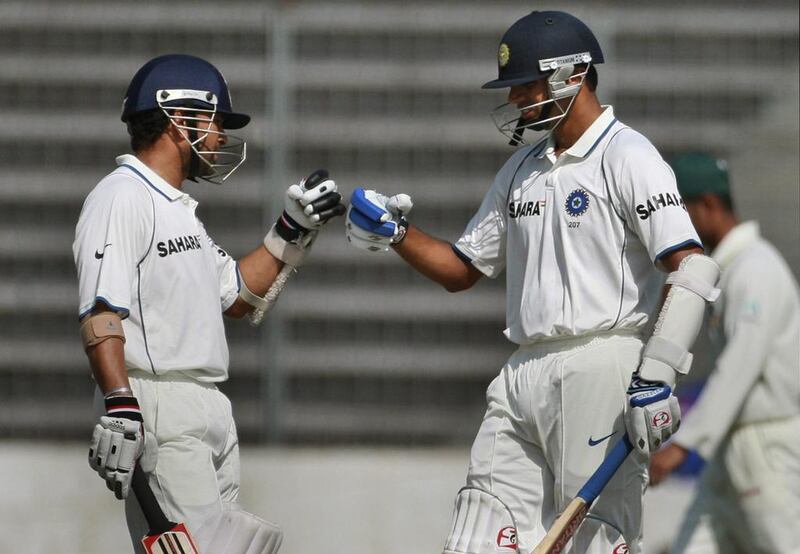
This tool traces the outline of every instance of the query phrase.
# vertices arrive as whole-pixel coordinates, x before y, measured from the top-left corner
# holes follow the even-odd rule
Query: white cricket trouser
[[[516,521],[519,552],[529,552],[542,538],[557,516],[574,496],[625,432],[623,413],[627,400],[626,391],[633,373],[639,365],[643,342],[634,334],[603,334],[555,341],[520,347],[511,357],[487,390],[487,410],[472,448],[466,485],[488,491],[507,505]],[[645,464],[630,456],[593,505],[591,513],[609,524],[596,525],[594,519],[582,525],[567,552],[578,554],[606,554],[627,552],[623,542],[628,541],[629,552],[635,554],[641,551],[642,519],[642,499],[647,479]]]
[[[696,495],[682,524],[678,538],[670,552],[678,554],[800,554],[800,416],[789,419],[751,424],[736,428],[704,470]]]
[[[145,433],[151,434],[157,444],[155,471],[149,475],[150,485],[165,514],[171,521],[184,522],[190,532],[219,515],[225,505],[237,503],[240,481],[240,466],[237,434],[229,399],[213,384],[204,383],[173,373],[157,377],[141,372],[131,371],[129,375],[132,389],[140,404],[144,421]],[[148,527],[134,494],[130,494],[126,502],[126,517],[135,552],[143,552],[140,542]],[[152,456],[153,452],[146,452],[144,456]],[[153,444],[151,439],[146,448]]]

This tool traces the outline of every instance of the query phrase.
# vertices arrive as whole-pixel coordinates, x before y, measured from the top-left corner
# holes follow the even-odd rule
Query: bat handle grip
[[[576,495],[581,498],[590,506],[611,479],[633,449],[633,447],[626,433],[622,439],[614,447],[594,473]]]
[[[149,485],[147,476],[143,470],[136,464],[132,478],[132,487],[150,529],[150,535],[166,532],[173,528],[177,524],[169,521],[165,515]]]

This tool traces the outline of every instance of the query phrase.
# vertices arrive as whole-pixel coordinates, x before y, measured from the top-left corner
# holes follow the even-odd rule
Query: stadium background
[[[248,139],[248,160],[227,186],[190,185],[187,191],[202,202],[198,213],[217,242],[237,256],[253,248],[280,209],[277,200],[290,183],[319,167],[327,167],[347,196],[355,186],[410,193],[417,204],[411,219],[435,235],[454,241],[476,208],[494,174],[511,151],[487,115],[503,99],[502,92],[480,91],[480,84],[494,76],[496,47],[506,26],[532,9],[564,9],[586,20],[599,37],[608,63],[599,67],[601,101],[613,104],[619,118],[645,133],[666,156],[683,149],[702,149],[730,159],[735,199],[741,217],[759,219],[763,231],[800,273],[800,195],[798,151],[798,5],[792,0],[513,2],[445,1],[412,2],[230,1],[2,0],[0,8],[0,408],[0,552],[127,552],[120,509],[84,463],[84,446],[92,425],[91,380],[76,332],[77,291],[70,246],[82,199],[129,146],[118,112],[129,79],[145,60],[162,53],[183,52],[203,56],[222,68],[231,86],[235,108],[255,116],[242,135]],[[483,412],[485,388],[512,349],[502,336],[504,312],[503,280],[483,280],[470,292],[450,296],[391,256],[369,255],[346,246],[340,221],[323,232],[307,265],[293,280],[261,328],[230,321],[231,380],[222,387],[232,399],[243,443],[245,506],[286,528],[284,554],[321,550],[356,554],[437,552],[446,531],[453,495],[463,480],[469,444]],[[648,529],[657,550],[667,544],[691,483],[677,479],[651,496]],[[700,343],[698,361],[683,398],[690,401],[707,370]]]

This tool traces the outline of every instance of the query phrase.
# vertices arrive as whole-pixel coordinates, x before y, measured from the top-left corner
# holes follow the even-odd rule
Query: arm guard
[[[676,382],[691,369],[692,355],[688,350],[694,342],[702,324],[706,302],[713,302],[719,297],[720,291],[716,286],[720,271],[716,262],[706,255],[692,254],[682,260],[677,270],[669,274],[666,283],[672,285],[661,310],[652,335],[644,348],[642,362],[639,369],[639,375],[643,380],[663,382],[673,388]]]
[[[90,315],[81,322],[80,330],[84,351],[106,340],[114,338],[119,339],[124,343],[126,339],[124,333],[121,319],[117,313],[107,311]]]

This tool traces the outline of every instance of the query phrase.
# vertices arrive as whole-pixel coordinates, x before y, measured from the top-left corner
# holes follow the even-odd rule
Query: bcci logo
[[[668,411],[660,411],[653,416],[652,421],[653,427],[660,428],[670,424],[671,422],[671,417]]]
[[[588,209],[590,202],[588,193],[583,189],[576,189],[570,193],[566,200],[565,205],[566,212],[573,217],[578,217],[584,214]]]
[[[498,550],[507,550],[516,551],[518,550],[517,539],[517,533],[514,527],[509,526],[503,528],[498,532],[497,541]]]
[[[499,48],[498,57],[498,63],[501,68],[505,67],[508,63],[510,58],[510,50],[507,44],[502,43]]]

